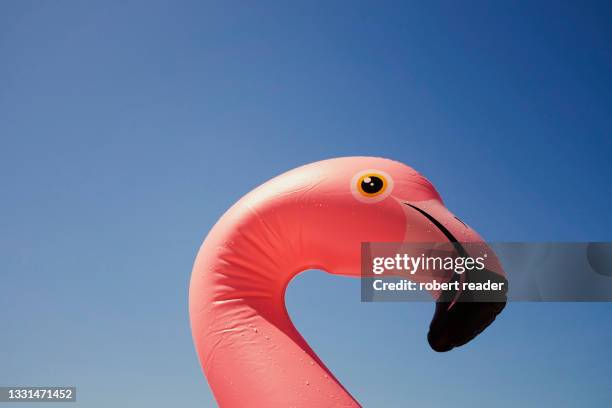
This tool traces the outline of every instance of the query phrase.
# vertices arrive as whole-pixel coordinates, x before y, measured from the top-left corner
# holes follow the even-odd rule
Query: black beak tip
[[[456,303],[449,309],[449,302],[438,302],[436,305],[436,311],[432,320],[427,337],[430,347],[437,352],[447,352],[456,347],[462,346],[476,337],[492,323],[496,317],[505,307],[506,302],[462,302]]]
[[[432,349],[433,350],[440,353],[447,352],[453,349],[455,347],[451,343],[444,339],[436,335],[429,331],[427,338],[429,344]]]

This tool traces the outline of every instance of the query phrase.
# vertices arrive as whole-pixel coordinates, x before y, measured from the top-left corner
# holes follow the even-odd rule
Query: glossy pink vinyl
[[[220,407],[356,407],[360,405],[325,366],[292,324],[284,303],[285,290],[290,280],[297,274],[308,269],[320,269],[333,274],[359,277],[361,273],[361,242],[449,242],[449,233],[463,242],[482,242],[480,236],[460,221],[445,208],[438,193],[427,179],[406,165],[389,159],[366,157],[345,157],[317,162],[294,169],[263,184],[243,197],[225,213],[209,233],[197,255],[190,283],[189,304],[192,333],[202,368]],[[464,310],[452,325],[474,325],[474,334],[457,340],[443,318],[429,340],[435,350],[444,351],[466,342],[490,323],[504,305],[486,311],[487,306],[472,304],[467,314],[479,307],[477,322],[467,322]],[[381,181],[382,189],[371,194],[360,189]],[[432,222],[432,218],[445,226],[439,229]],[[445,306],[443,313],[454,306]]]

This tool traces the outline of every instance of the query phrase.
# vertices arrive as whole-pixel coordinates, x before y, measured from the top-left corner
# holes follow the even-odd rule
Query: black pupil
[[[368,176],[363,179],[361,183],[361,187],[364,192],[368,194],[373,194],[377,193],[382,190],[384,184],[382,179],[376,176]]]

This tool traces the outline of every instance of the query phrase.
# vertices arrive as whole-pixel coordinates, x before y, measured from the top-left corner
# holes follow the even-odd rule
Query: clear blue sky
[[[1,1],[0,10],[0,384],[71,384],[79,387],[79,407],[211,407],[215,405],[194,353],[188,324],[187,289],[193,259],[201,241],[218,217],[244,193],[276,174],[311,161],[345,155],[382,155],[408,163],[433,180],[449,208],[491,241],[611,241],[612,113],[612,10],[609,2],[406,2],[323,2],[242,4],[226,2]],[[425,338],[433,304],[361,304],[358,282],[313,271],[300,276],[289,288],[287,303],[296,325],[351,392],[367,407],[442,406],[612,406],[609,365],[612,360],[612,304],[510,304],[494,325],[468,346],[442,355],[430,350]]]

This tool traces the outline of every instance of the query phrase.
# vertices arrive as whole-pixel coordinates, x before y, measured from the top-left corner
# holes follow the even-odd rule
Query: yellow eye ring
[[[360,202],[368,204],[373,204],[384,200],[392,193],[394,186],[394,182],[391,176],[384,171],[377,169],[365,169],[353,175],[350,183],[350,187],[353,197]]]
[[[367,173],[362,175],[358,178],[356,188],[359,193],[365,197],[376,197],[384,193],[388,186],[388,182],[385,176],[381,174],[377,173]]]

